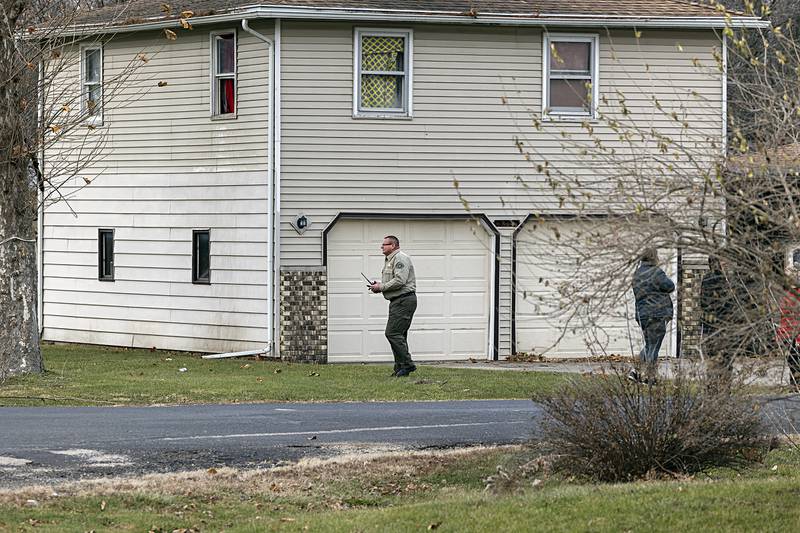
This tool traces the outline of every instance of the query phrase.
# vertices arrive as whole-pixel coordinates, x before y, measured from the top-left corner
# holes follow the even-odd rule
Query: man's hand
[[[369,290],[373,292],[374,293],[380,293],[382,289],[382,285],[379,281],[375,281],[369,286]]]

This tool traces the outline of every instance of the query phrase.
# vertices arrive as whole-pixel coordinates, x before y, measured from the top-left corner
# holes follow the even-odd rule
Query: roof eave
[[[732,17],[728,19],[720,17],[629,17],[589,15],[530,14],[529,18],[516,13],[480,13],[475,15],[441,12],[299,8],[263,7],[247,7],[216,15],[193,17],[188,21],[194,26],[213,24],[248,19],[302,19],[309,20],[391,22],[406,23],[429,23],[452,24],[556,27],[609,28],[713,29],[736,28],[770,28],[770,22],[753,17]],[[161,20],[153,18],[152,22],[146,21],[139,23],[116,25],[106,23],[75,26],[66,31],[66,35],[81,35],[144,31],[178,27],[182,25],[178,19]]]

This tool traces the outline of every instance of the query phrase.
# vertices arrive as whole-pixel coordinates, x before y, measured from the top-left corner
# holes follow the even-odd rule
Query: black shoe
[[[402,377],[409,376],[410,373],[416,370],[416,366],[414,365],[410,365],[412,366],[402,368],[397,371],[395,375],[397,376],[395,377]]]

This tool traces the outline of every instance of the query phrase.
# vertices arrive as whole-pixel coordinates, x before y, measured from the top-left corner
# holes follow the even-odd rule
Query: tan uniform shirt
[[[384,297],[388,300],[392,300],[406,293],[415,292],[416,286],[416,279],[413,265],[408,255],[399,250],[395,250],[385,258],[385,263],[382,272],[382,292]]]

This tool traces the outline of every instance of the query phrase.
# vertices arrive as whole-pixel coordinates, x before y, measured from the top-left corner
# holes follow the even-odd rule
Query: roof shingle
[[[723,14],[707,4],[684,0],[445,0],[208,0],[134,0],[129,3],[92,10],[79,15],[75,21],[77,25],[103,24],[130,25],[138,23],[164,21],[177,18],[182,11],[191,11],[195,17],[231,13],[251,8],[295,8],[315,10],[345,10],[364,13],[390,13],[397,14],[469,16],[501,16],[511,18],[601,17],[606,18],[723,18]],[[162,8],[166,3],[169,7],[169,12]]]

